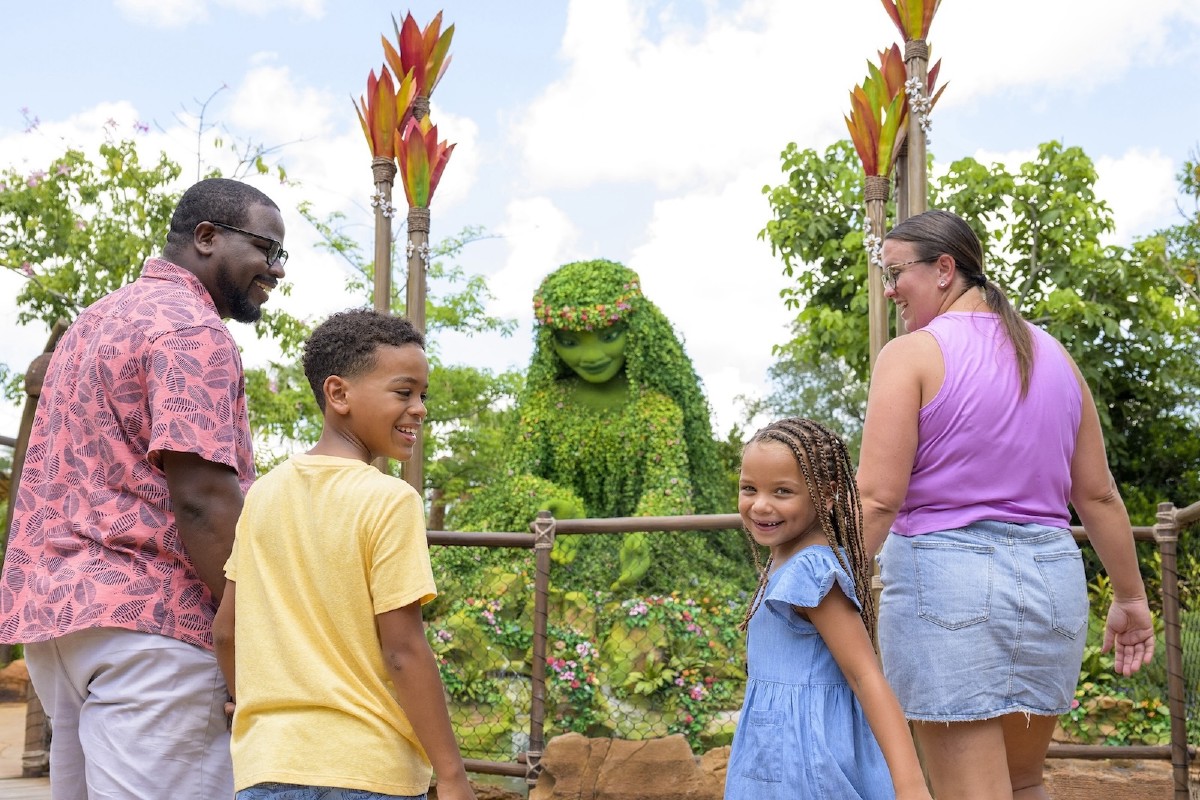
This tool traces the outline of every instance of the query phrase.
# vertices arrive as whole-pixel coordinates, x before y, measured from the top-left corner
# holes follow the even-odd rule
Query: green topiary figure
[[[535,349],[519,405],[518,430],[506,481],[498,481],[464,504],[455,521],[460,528],[523,530],[538,508],[547,508],[559,518],[673,515],[731,510],[733,499],[723,497],[725,486],[710,425],[709,409],[697,375],[670,322],[642,293],[638,274],[614,262],[599,260],[566,264],[545,278],[534,297]],[[633,533],[622,536],[618,558],[614,564],[612,537],[574,536],[558,538],[553,556],[559,564],[572,564],[587,550],[586,567],[616,577],[613,589],[642,583],[650,588],[682,588],[664,579],[672,570],[652,565],[692,556],[679,554],[679,546],[721,558],[729,543],[711,543],[717,534],[678,535]],[[708,572],[713,565],[700,558],[677,568]],[[521,514],[505,519],[504,511],[516,511]]]

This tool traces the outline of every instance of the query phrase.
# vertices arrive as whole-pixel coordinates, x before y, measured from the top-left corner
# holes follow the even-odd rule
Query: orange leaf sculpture
[[[445,31],[441,32],[442,14],[440,10],[432,21],[421,31],[411,13],[406,14],[402,25],[397,25],[393,16],[399,52],[385,37],[381,37],[387,62],[397,74],[413,73],[416,95],[429,98],[449,65],[451,58],[448,54],[455,26],[451,24]]]
[[[904,61],[898,45],[893,44],[889,50],[879,51],[879,65],[868,62],[868,74],[863,83],[851,90],[851,113],[845,120],[866,175],[886,176],[890,174],[907,131],[909,108],[905,90],[906,74]],[[940,67],[940,60],[928,70],[928,91],[932,93]],[[941,87],[929,102],[930,106],[936,102],[945,87]]]
[[[892,20],[899,30],[905,41],[922,40],[927,39],[932,20],[942,0],[880,0]]]
[[[395,149],[399,163],[399,170],[406,197],[410,207],[428,207],[455,145],[447,145],[446,141],[437,142],[437,127],[431,124],[427,116],[419,120],[410,117],[402,132],[397,131],[395,135]]]
[[[395,159],[395,133],[398,126],[407,115],[415,97],[415,86],[412,72],[407,73],[397,90],[394,84],[392,76],[387,67],[383,66],[377,79],[373,69],[369,75],[366,96],[361,96],[355,108],[373,157]]]

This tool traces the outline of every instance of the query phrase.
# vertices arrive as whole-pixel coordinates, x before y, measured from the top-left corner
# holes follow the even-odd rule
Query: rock
[[[12,662],[7,666],[0,670],[0,702],[23,702],[27,700],[29,677],[24,660],[19,659]]]
[[[634,741],[618,739],[589,739],[574,733],[556,737],[549,742],[541,760],[543,770],[529,796],[530,800],[694,800],[721,800],[724,790],[724,772],[728,757],[728,748],[718,748],[697,760],[684,737],[678,734],[657,739]]]
[[[478,783],[472,780],[471,785],[477,800],[523,800],[523,795],[517,792],[507,790],[501,787],[487,784]],[[435,784],[430,787],[428,794],[429,800],[438,800],[437,788]]]
[[[1166,800],[1174,796],[1172,766],[1169,761],[1134,760],[1092,760],[1051,758],[1046,760],[1045,781],[1048,794],[1056,800],[1094,800],[1098,798],[1118,798],[1122,800]]]

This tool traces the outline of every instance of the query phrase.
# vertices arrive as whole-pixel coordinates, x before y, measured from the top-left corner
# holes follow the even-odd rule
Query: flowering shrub
[[[600,721],[600,682],[597,675],[597,649],[589,639],[578,631],[552,624],[548,628],[548,647],[546,676],[547,686],[547,729],[553,733],[575,732],[587,735],[595,733]]]
[[[709,728],[720,713],[735,710],[745,682],[743,640],[736,627],[741,611],[738,602],[682,598],[677,593],[628,599],[613,606],[607,636],[603,642],[604,665],[614,697],[626,712],[640,711],[649,726],[617,726],[648,735],[684,734],[697,751],[715,743],[724,744],[732,731],[732,716],[727,714],[726,730]]]
[[[1070,711],[1060,717],[1059,723],[1067,737],[1079,743],[1113,745],[1151,745],[1164,744],[1170,742],[1170,720],[1168,707],[1164,701],[1165,693],[1157,694],[1155,688],[1140,686],[1138,676],[1126,683],[1117,683],[1122,677],[1113,672],[1113,655],[1101,653],[1099,644],[1087,644],[1080,677]]]

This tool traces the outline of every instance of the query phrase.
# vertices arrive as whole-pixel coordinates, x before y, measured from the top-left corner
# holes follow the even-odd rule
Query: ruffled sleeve
[[[860,604],[856,596],[854,580],[840,565],[832,550],[825,546],[810,546],[791,557],[772,578],[767,588],[764,603],[777,613],[789,616],[790,607],[811,608],[817,607],[836,583],[840,590],[860,609]]]

